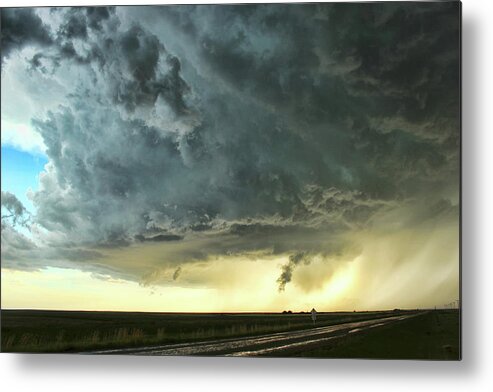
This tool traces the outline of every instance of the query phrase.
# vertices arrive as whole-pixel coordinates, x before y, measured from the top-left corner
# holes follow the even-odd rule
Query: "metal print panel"
[[[459,360],[460,356],[460,2],[419,2],[10,8],[1,8],[1,150],[1,217],[1,351],[152,355],[198,355]]]

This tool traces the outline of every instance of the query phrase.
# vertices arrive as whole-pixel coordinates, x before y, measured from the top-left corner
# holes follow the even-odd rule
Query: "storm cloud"
[[[279,284],[279,291],[284,291],[287,283],[291,281],[294,268],[302,261],[306,264],[310,264],[310,259],[303,253],[299,253],[290,256],[288,263],[282,266],[282,272],[280,276],[277,281]]]
[[[135,7],[2,10],[2,59],[7,64],[16,53],[23,59],[26,71],[57,82],[62,92],[43,115],[32,119],[32,125],[43,138],[49,162],[32,197],[36,212],[32,219],[38,248],[60,250],[58,259],[85,261],[88,268],[106,268],[136,280],[159,275],[151,271],[171,264],[175,272],[168,275],[173,281],[183,277],[178,264],[234,255],[287,255],[289,262],[281,267],[279,290],[284,290],[299,263],[317,255],[328,259],[355,256],[362,250],[350,237],[349,232],[378,230],[391,224],[410,229],[420,224],[395,213],[409,209],[426,220],[446,211],[457,217],[459,177],[459,5],[454,2],[434,3],[398,3]],[[105,266],[104,249],[140,246],[159,242],[164,248],[152,267]],[[2,233],[2,258],[14,266],[18,257],[12,249],[4,254],[3,245],[11,240]]]
[[[15,195],[7,191],[1,191],[1,205],[2,209],[5,209],[5,215],[2,210],[1,218],[2,222],[10,221],[13,227],[19,224],[25,226],[29,219],[29,214],[24,206],[18,199]]]
[[[8,57],[11,51],[21,48],[28,45],[32,45],[44,47],[51,45],[53,43],[53,39],[46,24],[42,20],[36,13],[34,9],[28,8],[21,8],[17,9],[3,9],[1,13],[1,57],[3,62],[4,58]]]

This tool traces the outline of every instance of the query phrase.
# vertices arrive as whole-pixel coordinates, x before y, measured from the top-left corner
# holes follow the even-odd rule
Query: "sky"
[[[121,7],[13,8],[1,10],[1,163],[2,169],[1,308],[216,312],[239,311],[363,310],[438,307],[459,299],[460,111],[460,4],[456,2],[159,6]]]

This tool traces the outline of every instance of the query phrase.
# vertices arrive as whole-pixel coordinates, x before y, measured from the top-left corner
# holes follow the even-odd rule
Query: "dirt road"
[[[104,350],[91,352],[91,354],[136,355],[155,355],[178,356],[186,355],[227,356],[281,356],[318,347],[336,339],[355,333],[363,333],[368,330],[416,316],[421,312],[407,315],[401,315],[363,321],[346,323],[328,326],[315,327],[307,329],[249,337],[235,338],[206,341],[133,348]]]

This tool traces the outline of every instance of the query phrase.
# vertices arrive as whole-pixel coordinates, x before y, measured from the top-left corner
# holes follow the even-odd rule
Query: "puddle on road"
[[[305,345],[309,345],[318,342],[324,342],[335,338],[338,336],[322,336],[338,332],[348,334],[384,325],[390,322],[400,320],[411,316],[403,317],[396,316],[383,319],[368,320],[314,328],[305,330],[282,332],[254,337],[233,338],[189,343],[185,343],[128,349],[120,349],[94,352],[100,354],[120,354],[143,355],[165,355],[169,356],[180,355],[193,355],[208,354],[212,355],[219,352],[230,352],[229,356],[263,355]],[[254,348],[263,345],[271,345],[270,347]],[[300,339],[304,339],[301,341],[295,341]]]

